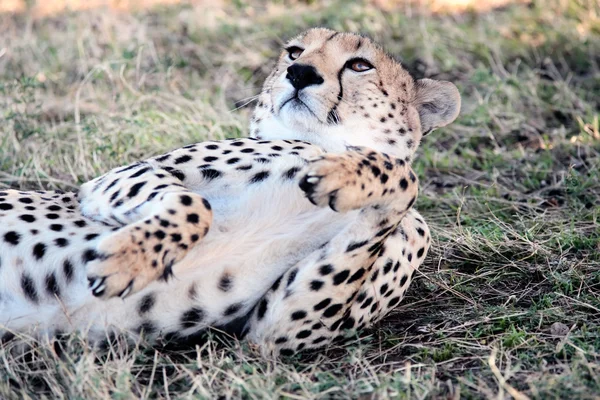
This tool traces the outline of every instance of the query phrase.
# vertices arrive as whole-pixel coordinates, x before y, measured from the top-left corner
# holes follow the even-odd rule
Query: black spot
[[[351,329],[354,327],[355,323],[355,319],[352,317],[348,317],[348,319],[347,317],[341,326],[340,325],[340,330],[346,330]]]
[[[280,354],[283,356],[289,356],[287,357],[294,355],[295,353],[292,349],[286,348],[284,348],[280,350]]]
[[[257,183],[262,181],[268,178],[270,173],[267,171],[263,171],[256,174],[250,179],[250,183]]]
[[[157,253],[159,253],[162,249],[163,248],[162,244],[158,243],[160,244],[156,244],[153,248],[153,250]]]
[[[187,195],[183,195],[179,197],[182,205],[183,204],[185,206],[190,206],[192,203],[193,202],[191,197]]]
[[[13,209],[13,206],[11,204],[5,203],[0,203],[0,211],[7,211]]]
[[[187,217],[187,222],[189,223],[193,223],[195,224],[199,222],[199,216],[196,214],[188,214]]]
[[[314,291],[317,291],[321,289],[325,282],[317,280],[313,280],[310,284],[310,289]]]
[[[383,268],[383,273],[385,274],[389,273],[391,269],[393,266],[393,261],[392,259],[388,259],[386,263]]]
[[[28,274],[23,274],[21,278],[21,287],[25,295],[28,299],[34,303],[38,303],[39,301],[38,294],[33,280]]]
[[[45,281],[46,291],[52,296],[60,297],[60,287],[54,273],[49,273],[46,277]]]
[[[8,231],[4,236],[4,241],[12,245],[18,245],[20,241],[21,236],[19,233],[12,231]]]
[[[272,291],[276,291],[278,289],[282,279],[282,276],[280,276],[273,284],[271,288]]]
[[[363,293],[360,293],[356,299],[356,303],[360,303],[361,302],[365,299],[366,295],[366,292],[361,292]]]
[[[85,237],[84,237],[86,241],[91,241],[98,237],[99,235],[100,234],[92,233],[90,234],[85,235]]]
[[[36,221],[36,219],[33,215],[25,214],[26,215],[21,215],[19,218],[24,221],[28,223],[32,223]]]
[[[327,338],[325,336],[321,336],[317,338],[312,341],[313,344],[317,344],[322,342],[326,340]]]
[[[212,180],[220,177],[221,175],[222,177],[222,172],[219,171],[214,169],[208,168],[207,169],[203,169],[201,172],[204,178],[210,180]]]
[[[275,340],[275,344],[280,344],[284,343],[288,341],[288,339],[289,338],[281,336],[283,337],[280,337]]]
[[[382,285],[380,289],[380,294],[384,295],[383,294],[388,290],[388,284],[386,283]]]
[[[346,284],[349,284],[361,278],[363,278],[362,277],[366,271],[364,268],[360,268],[353,274],[347,282]]]
[[[25,204],[29,204],[33,203],[33,200],[30,198],[22,198],[18,199],[18,201]]]
[[[231,305],[224,311],[224,315],[226,316],[229,316],[234,314],[239,311],[242,307],[242,303],[236,303]]]
[[[407,257],[408,261],[411,262],[413,257],[412,253],[409,253]]]
[[[159,239],[159,240],[163,240],[166,236],[165,232],[161,230],[158,230],[154,232],[155,237]]]
[[[120,194],[120,189],[117,190],[117,191],[112,194],[109,200],[112,203]]]
[[[334,275],[333,280],[333,284],[335,285],[339,285],[345,281],[348,277],[350,273],[350,271],[348,270],[344,270]]]
[[[52,220],[58,219],[59,217],[59,215],[54,213],[48,213],[50,214],[46,214],[46,218]]]
[[[49,205],[51,206],[47,207],[47,210],[52,211],[58,211],[62,209],[60,206],[56,205]]]
[[[184,329],[193,327],[197,324],[201,322],[204,317],[204,310],[194,307],[184,313],[181,318],[181,323]]]
[[[371,278],[371,280],[373,283],[376,279],[377,280],[378,275],[380,270],[376,269],[373,274]]]
[[[84,251],[82,258],[83,263],[87,263],[99,258],[99,254],[93,249],[88,249]]]
[[[292,284],[296,277],[298,271],[299,270],[295,269],[291,271],[288,277],[287,285],[288,287]]]
[[[372,172],[375,177],[377,177],[381,174],[381,170],[377,167],[376,166],[372,166],[371,169]]]
[[[349,244],[346,250],[346,252],[350,252],[364,246],[369,242],[367,241],[362,241],[360,242],[353,242]]]
[[[423,256],[424,252],[425,249],[423,247],[419,249],[417,253],[417,257],[420,258]]]
[[[132,174],[128,179],[136,178],[142,175],[148,171],[151,170],[151,167],[144,167]],[[117,183],[118,179],[115,179],[104,191],[104,193],[113,186]]]
[[[181,181],[185,180],[185,175],[182,171],[171,169],[173,170],[168,170],[168,171],[172,176]]]
[[[295,320],[299,320],[304,318],[308,315],[307,314],[305,311],[299,310],[300,311],[296,311],[291,314],[291,319],[295,321]]]
[[[181,164],[189,162],[193,158],[189,155],[184,155],[179,157],[174,160],[174,164]]]
[[[395,306],[400,300],[400,296],[392,298],[389,302],[388,305],[389,309],[390,308]]]
[[[170,154],[166,154],[155,158],[156,161],[161,162],[165,161],[169,158],[170,158],[171,155]]]
[[[330,264],[324,264],[326,265],[322,265],[319,269],[320,274],[324,276],[334,271],[334,269],[332,265]]]
[[[127,195],[130,199],[131,198],[137,195],[142,187],[146,185],[146,184],[145,180],[144,182],[139,182],[133,185],[130,189]]]
[[[360,308],[363,309],[367,308],[373,301],[373,299],[372,297],[368,297],[361,306]]]
[[[67,246],[68,246],[69,242],[67,239],[63,238],[58,238],[54,240],[55,245],[59,247],[63,248]]]
[[[399,285],[400,287],[404,286],[408,279],[408,275],[403,275],[400,281]]]
[[[258,308],[257,315],[258,320],[260,320],[265,317],[264,316],[267,310],[268,304],[268,300],[263,298],[260,303]]]
[[[297,339],[304,339],[308,337],[312,334],[312,331],[310,330],[303,330],[299,332],[298,333],[296,336]]]
[[[288,179],[293,179],[297,173],[298,172],[302,169],[298,167],[293,167],[291,168],[285,172],[283,176]]]
[[[240,158],[232,158],[228,160],[227,159],[227,164],[234,164],[240,161]]]
[[[42,259],[44,257],[46,250],[46,245],[42,243],[37,243],[33,248],[33,256],[38,260]]]
[[[326,299],[316,304],[313,308],[315,311],[319,311],[323,309],[329,305],[331,303],[331,299],[329,298]]]
[[[385,174],[385,173],[381,175],[380,178],[381,183],[384,184],[388,181],[389,178],[387,174]]]
[[[253,153],[254,151],[254,149],[250,148],[244,148],[246,149],[242,149],[241,152],[244,153]]]
[[[146,313],[151,310],[155,303],[155,298],[153,293],[148,293],[150,294],[147,294],[139,301],[138,306],[138,310],[139,314],[143,314]]]
[[[323,313],[323,317],[328,318],[332,317],[338,313],[342,308],[342,304],[336,304],[329,306]]]
[[[422,237],[426,236],[425,235],[425,230],[420,227],[419,226],[416,230],[418,234]]]
[[[63,262],[63,272],[65,276],[67,283],[69,283],[73,280],[74,271],[72,263],[71,263],[68,259]]]
[[[232,278],[230,274],[224,273],[220,279],[218,286],[219,289],[225,292],[229,291],[232,288],[233,282]]]
[[[86,226],[88,224],[83,220],[78,220],[74,222],[74,226],[75,224],[76,226],[81,228]]]
[[[399,183],[400,188],[405,191],[408,187],[408,180],[407,182],[406,178],[402,178]]]

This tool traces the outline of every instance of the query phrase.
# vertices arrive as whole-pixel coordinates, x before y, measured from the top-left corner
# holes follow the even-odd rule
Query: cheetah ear
[[[454,84],[446,81],[438,81],[430,79],[421,79],[416,81],[416,96],[413,104],[416,108],[420,117],[422,131],[424,136],[439,127],[447,125],[455,120],[459,113],[461,104],[461,98],[458,90]]]

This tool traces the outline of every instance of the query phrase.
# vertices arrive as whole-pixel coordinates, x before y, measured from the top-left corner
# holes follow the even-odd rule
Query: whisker
[[[238,103],[243,102],[243,104],[231,110],[228,111],[230,112],[234,112],[240,109],[245,107],[249,104],[257,100],[259,100],[258,99],[260,95],[257,95],[244,99],[241,100],[235,103]]]

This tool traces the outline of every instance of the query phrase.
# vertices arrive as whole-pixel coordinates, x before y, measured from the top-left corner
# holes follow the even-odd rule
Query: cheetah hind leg
[[[156,279],[167,280],[173,273],[173,265],[180,260],[208,233],[212,220],[212,212],[209,203],[199,195],[185,192],[181,193],[167,192],[155,204],[156,210],[144,219],[119,229],[99,242],[97,249],[98,257],[88,264],[87,274],[90,287],[94,296],[104,298],[119,296],[123,298],[140,290]]]

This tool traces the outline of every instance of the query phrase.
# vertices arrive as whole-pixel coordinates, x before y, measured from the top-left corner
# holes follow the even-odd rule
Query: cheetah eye
[[[363,59],[354,59],[350,60],[346,63],[347,67],[351,69],[356,72],[364,72],[370,70],[374,68],[374,66],[367,61]]]
[[[289,57],[291,60],[295,60],[298,59],[303,52],[304,50],[296,46],[293,46],[286,49],[288,52]]]

